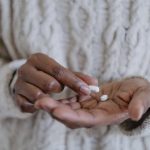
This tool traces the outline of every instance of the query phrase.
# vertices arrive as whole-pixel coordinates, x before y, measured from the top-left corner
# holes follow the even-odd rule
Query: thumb
[[[98,80],[94,77],[84,74],[80,72],[74,72],[77,77],[78,77],[89,85],[98,85]]]
[[[150,92],[147,90],[139,89],[134,95],[129,105],[129,115],[131,119],[137,121],[141,119],[143,115],[148,109],[150,106]]]

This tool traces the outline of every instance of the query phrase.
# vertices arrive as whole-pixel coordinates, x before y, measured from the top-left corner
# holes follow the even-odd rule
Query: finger
[[[80,102],[86,101],[92,98],[91,97],[90,95],[77,95],[76,98],[77,96],[77,101]]]
[[[118,121],[119,119],[119,122],[126,118],[127,118],[127,114],[125,112],[119,113],[112,113],[112,115],[109,114],[106,110],[102,109],[94,109],[89,111],[82,109],[73,110],[70,106],[66,105],[63,105],[59,103],[54,100],[47,98],[45,99],[44,97],[43,101],[43,103],[41,99],[39,102],[42,103],[42,108],[52,114],[54,118],[60,121],[65,124],[69,124],[70,123],[75,125],[75,127],[89,127],[97,125],[106,125],[114,123],[116,123],[116,119]]]
[[[98,80],[95,78],[91,76],[78,72],[74,72],[76,75],[77,76],[84,81],[89,85],[98,85]]]
[[[74,101],[70,102],[70,101],[66,99],[58,100],[57,101],[52,99],[49,97],[45,97],[41,99],[36,102],[35,106],[36,108],[40,108],[45,110],[49,112],[51,112],[55,109],[59,107],[64,107],[68,106],[66,107],[70,106],[71,109],[79,109],[81,107],[80,104],[80,103]],[[70,99],[72,99],[71,97]],[[64,105],[65,104],[67,105]]]
[[[97,103],[98,103],[96,99],[90,96],[86,96],[80,95],[78,97],[78,101],[80,104],[81,108],[86,109],[91,109],[96,107]]]
[[[80,103],[78,102],[70,102],[69,104],[72,109],[75,110],[82,108],[81,107]]]
[[[128,108],[129,102],[131,98],[130,94],[128,92],[119,90],[118,92],[117,90],[117,94],[116,92],[112,99],[112,101],[118,105],[121,110],[126,109]]]
[[[71,108],[75,106],[69,106],[68,104],[64,105],[64,104],[58,101],[56,101],[48,97],[44,97],[46,98],[43,98],[36,102],[35,105],[36,108],[45,110],[46,111],[52,115],[53,117],[54,118],[64,124],[69,127],[71,127],[71,126],[75,128],[77,127],[77,122],[75,122],[75,118],[77,118],[77,113],[76,115],[75,111]]]
[[[86,116],[84,116],[80,119],[77,111],[73,110],[70,106],[62,104],[59,102],[47,97],[48,98],[43,98],[35,103],[35,107],[38,108],[44,109],[44,110],[48,112],[56,119],[66,125],[72,123],[70,124],[74,124],[75,127],[84,125],[81,122],[87,121]],[[85,112],[82,112],[82,116],[84,113]],[[79,112],[81,113],[80,110]],[[91,121],[90,119],[89,122]]]
[[[64,104],[68,104],[72,102],[77,102],[77,96],[72,96],[72,97],[61,99],[58,100],[58,101],[63,103]]]
[[[89,96],[81,95],[77,95],[75,96],[63,99],[58,100],[58,101],[64,103],[62,104],[67,104],[71,106],[73,110],[74,109],[79,109],[80,108],[89,109],[93,108],[97,105],[97,101]]]
[[[60,104],[64,104],[58,101],[59,100],[54,100],[48,96],[44,96],[46,97],[41,98],[36,101],[34,105],[35,107],[35,108],[39,109],[43,109],[49,112],[50,112],[57,107],[61,106],[60,105]]]
[[[39,98],[43,96],[41,95],[45,95],[40,89],[28,83],[21,80],[17,80],[17,81],[14,87],[15,88],[15,92],[18,94],[22,95],[28,99],[31,103],[33,103]]]
[[[43,54],[41,58],[41,54],[38,54],[34,55],[34,64],[32,58],[32,64],[39,70],[43,71],[52,76],[57,80],[63,84],[67,86],[73,90],[78,93],[86,94],[90,94],[90,90],[87,84],[82,80],[74,74],[74,73],[62,66],[53,59],[48,57],[48,56]]]
[[[25,96],[19,95],[14,96],[16,97],[16,100],[21,109],[22,113],[23,112],[33,113],[37,111],[37,110],[32,103],[31,103],[26,99],[28,98],[23,97]]]
[[[63,99],[57,100],[63,104],[67,104],[68,105],[73,109],[77,109],[81,108],[81,106],[79,102],[77,102],[77,96],[72,96],[74,97],[71,97]]]
[[[39,88],[44,92],[47,93],[58,92],[62,91],[64,86],[57,81],[56,79],[49,75],[41,71],[37,70],[33,67],[29,65],[25,65],[21,67],[24,68],[20,70],[24,70],[22,71],[24,72],[18,71],[19,76],[21,76],[21,78],[27,82],[28,82],[34,85]]]
[[[97,100],[91,98],[88,100],[80,102],[82,108],[85,109],[91,109],[96,107],[97,105]]]
[[[138,90],[133,96],[129,105],[129,111],[130,117],[131,119],[136,121],[140,120],[143,114],[147,111],[150,106],[150,94],[148,89],[143,88],[139,88]]]
[[[112,86],[113,87],[111,92],[110,94],[110,98],[113,102],[117,104],[121,110],[127,109],[132,96],[131,88],[129,91],[129,86],[125,86],[124,84],[126,84],[119,81],[115,81]]]

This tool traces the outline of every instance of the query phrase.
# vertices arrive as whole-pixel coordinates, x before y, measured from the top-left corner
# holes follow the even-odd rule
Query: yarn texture
[[[89,129],[83,129],[71,130],[55,120],[46,112],[40,111],[34,114],[22,113],[16,103],[11,93],[10,82],[12,80],[14,71],[22,65],[31,54],[39,52],[44,53],[53,58],[64,66],[76,71],[80,71],[96,77],[101,83],[132,76],[141,76],[150,80],[150,71],[149,67],[150,63],[150,0],[0,0],[0,38],[5,47],[6,53],[12,59],[8,61],[3,57],[0,58],[0,92],[1,96],[0,101],[0,150],[113,150],[111,149],[120,150],[150,150],[150,119],[149,114],[142,123],[131,130],[126,130],[125,126],[109,126],[97,127]],[[133,122],[128,122],[128,124]]]

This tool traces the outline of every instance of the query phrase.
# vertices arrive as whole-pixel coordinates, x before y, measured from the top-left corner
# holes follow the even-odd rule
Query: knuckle
[[[52,87],[52,83],[48,81],[49,82],[45,81],[43,85],[43,88],[45,92],[49,92],[50,91]]]
[[[119,99],[125,102],[129,102],[130,98],[131,100],[131,95],[127,92],[123,92],[125,91],[121,92],[117,92],[115,96],[114,95],[114,99]]]
[[[32,93],[31,97],[32,97],[33,100],[39,99],[38,98],[42,95],[44,94],[40,91],[35,91],[37,92]]]
[[[22,78],[24,76],[26,68],[26,64],[23,65],[18,69],[17,74],[18,74],[18,78]]]
[[[28,58],[27,62],[32,63],[40,60],[42,56],[43,58],[44,54],[40,53],[35,53],[33,54]]]
[[[29,59],[33,59],[41,57],[43,54],[41,53],[35,53],[31,55]]]
[[[71,85],[70,83],[70,88],[77,90],[75,91],[80,91],[80,89],[83,84],[79,79],[74,78],[74,81],[73,79]]]
[[[45,92],[51,92],[49,91],[54,90],[59,86],[57,82],[53,80],[54,81],[44,81],[43,87]]]
[[[59,66],[55,67],[57,66],[55,66],[52,71],[53,76],[59,79],[63,77],[66,71],[63,67]]]

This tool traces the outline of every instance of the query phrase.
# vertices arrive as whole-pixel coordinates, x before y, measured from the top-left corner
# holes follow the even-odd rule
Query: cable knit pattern
[[[88,129],[83,129],[71,130],[51,118],[46,112],[40,111],[34,114],[27,114],[20,111],[9,91],[9,84],[13,73],[20,65],[24,63],[24,59],[28,58],[32,54],[38,52],[44,53],[55,59],[63,65],[74,70],[84,72],[92,75],[98,78],[100,83],[133,75],[142,76],[150,80],[150,68],[149,70],[150,59],[150,0],[0,0],[0,33],[1,38],[12,60],[8,65],[3,58],[0,59],[1,63],[0,73],[1,75],[0,79],[1,83],[0,88],[1,97],[0,104],[0,150],[113,150],[127,150],[132,149],[145,150],[149,150],[150,144],[150,120],[149,115],[141,125],[131,131],[126,131],[124,127],[120,130],[118,126],[107,126]],[[131,135],[126,136],[125,134]]]

